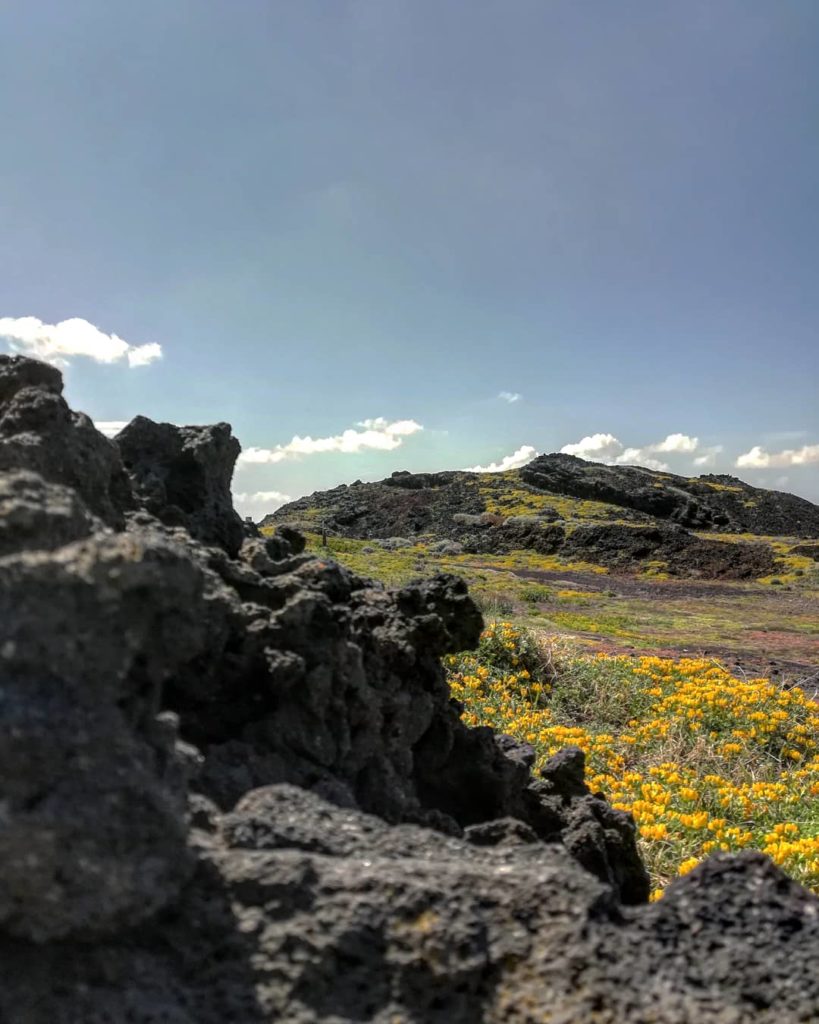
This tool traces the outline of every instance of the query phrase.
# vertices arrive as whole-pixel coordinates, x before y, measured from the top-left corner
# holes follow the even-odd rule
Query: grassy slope
[[[443,570],[463,575],[488,617],[502,617],[545,633],[574,635],[592,649],[619,652],[710,655],[732,664],[736,661],[752,671],[765,671],[772,661],[785,673],[800,675],[801,667],[819,663],[819,565],[809,559],[793,557],[800,575],[780,574],[781,586],[767,580],[748,583],[668,580],[650,564],[641,577],[619,577],[588,563],[565,563],[558,557],[519,551],[500,556],[436,554],[426,541],[390,552],[373,541],[331,537],[323,548],[318,534],[308,534],[309,549],[339,561],[362,575],[396,585]],[[770,542],[786,550],[790,541],[770,538]]]

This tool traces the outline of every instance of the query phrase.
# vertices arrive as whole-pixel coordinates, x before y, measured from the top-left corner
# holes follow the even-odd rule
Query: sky
[[[687,475],[716,471],[819,500],[819,8],[815,0],[685,0],[468,0],[6,0],[0,11],[0,351],[24,352],[63,366],[68,400],[111,432],[137,414],[177,423],[230,422],[245,448],[232,483],[240,511],[258,517],[285,499],[357,479],[380,479],[397,469],[506,468],[558,449],[613,463],[664,466]]]

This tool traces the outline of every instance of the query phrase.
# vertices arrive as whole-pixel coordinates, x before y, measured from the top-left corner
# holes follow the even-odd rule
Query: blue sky
[[[179,422],[229,421],[251,454],[238,469],[234,488],[254,515],[277,500],[359,478],[380,478],[395,469],[462,468],[569,446],[591,457],[664,464],[679,472],[727,471],[819,500],[819,60],[819,5],[813,0],[691,0],[674,4],[648,0],[297,0],[39,0],[0,7],[0,257],[0,346],[63,361],[69,400],[103,423],[139,414]]]

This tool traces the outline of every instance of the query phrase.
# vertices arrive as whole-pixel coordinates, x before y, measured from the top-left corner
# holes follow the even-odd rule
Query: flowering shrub
[[[536,673],[542,670],[543,666],[541,650],[531,632],[516,627],[507,622],[493,622],[482,632],[476,656],[477,661],[481,664],[497,670],[507,669],[515,672],[519,675],[523,673]]]
[[[530,631],[503,621],[494,621],[487,626],[481,635],[477,651],[448,657],[445,661],[453,696],[467,704],[463,717],[468,724],[491,724],[503,732],[501,718],[491,720],[491,709],[504,707],[511,713],[523,710],[525,706],[543,706],[551,689],[550,680],[554,673],[555,640],[546,645]]]
[[[476,654],[452,656],[447,664],[453,695],[464,705],[463,720],[470,725],[488,725],[533,744],[541,762],[565,745],[577,745],[587,753],[587,781],[593,791],[601,791],[617,807],[632,813],[638,826],[643,854],[655,880],[655,897],[673,876],[685,873],[713,850],[760,849],[801,882],[819,890],[819,705],[798,689],[788,690],[765,679],[740,680],[710,660],[580,656],[567,649],[551,653],[528,632],[502,622],[488,626]]]

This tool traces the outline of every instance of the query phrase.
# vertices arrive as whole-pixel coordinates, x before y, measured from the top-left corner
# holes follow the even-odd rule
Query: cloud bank
[[[356,454],[366,450],[390,451],[402,446],[405,437],[423,430],[423,426],[413,420],[403,420],[389,421],[382,417],[360,421],[356,426],[363,429],[350,428],[337,435],[321,438],[295,436],[286,444],[271,448],[249,447],[239,455],[239,465],[252,465],[275,464],[283,461],[321,453]]]
[[[665,453],[675,452],[686,453],[692,453],[697,450],[699,443],[699,439],[678,433],[668,435],[663,441],[649,447],[649,450]]]
[[[819,464],[819,444],[805,445],[798,449],[788,449],[775,453],[771,453],[761,446],[757,445],[753,447],[747,452],[737,457],[736,464],[737,468],[777,468],[815,464]]]
[[[521,467],[536,457],[538,453],[534,447],[529,445],[523,445],[513,453],[504,457],[498,462],[493,462],[486,466],[478,466],[468,467],[467,471],[471,472],[490,473],[501,472]]]
[[[659,471],[666,471],[670,468],[667,463],[654,457],[658,454],[692,454],[700,450],[699,438],[679,433],[669,434],[665,439],[640,447],[626,447],[615,435],[608,433],[597,433],[583,438],[579,441],[565,445],[559,450],[563,453],[573,455],[592,461],[615,465],[637,465]],[[704,458],[710,459],[718,449],[710,449]],[[707,465],[711,462],[699,462],[695,459],[696,464]]]
[[[131,368],[147,365],[162,357],[162,347],[156,343],[133,345],[113,334],[106,334],[85,319],[71,318],[52,325],[44,323],[35,316],[15,318],[0,318],[0,339],[5,340],[12,351],[60,366],[67,366],[73,357],[84,357],[99,363],[110,364],[125,362]]]
[[[603,461],[612,460],[623,451],[624,447],[620,441],[612,434],[597,433],[583,438],[577,442],[564,445],[560,450],[563,453],[594,461]]]

